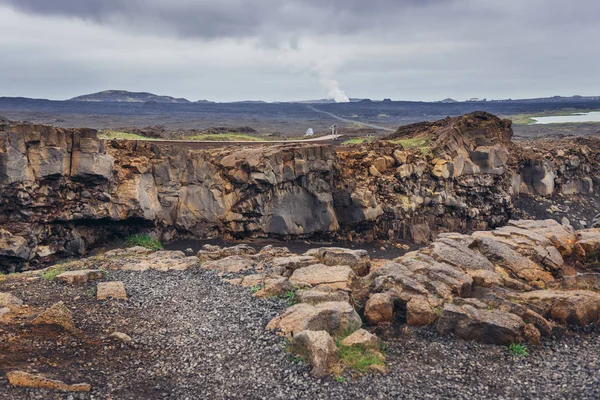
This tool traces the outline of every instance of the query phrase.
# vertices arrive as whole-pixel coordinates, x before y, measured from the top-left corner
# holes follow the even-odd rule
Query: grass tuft
[[[394,139],[389,141],[390,143],[397,144],[401,145],[404,149],[409,150],[418,149],[425,155],[430,152],[431,142],[429,138],[423,137],[416,137],[418,138],[398,139]]]
[[[339,351],[339,356],[341,361],[350,368],[360,373],[365,373],[374,365],[384,365],[384,361],[379,354],[362,346],[345,346],[338,342],[337,344]]]
[[[250,288],[250,292],[253,294],[258,292],[263,288],[259,285],[255,286],[253,286]]]
[[[514,343],[509,346],[508,347],[508,351],[513,355],[515,355],[521,357],[526,357],[529,355],[527,347],[525,344],[518,344]]]
[[[41,278],[46,280],[51,281],[55,280],[57,276],[61,274],[66,271],[66,269],[61,267],[58,268],[50,269],[44,272],[41,276]]]
[[[291,290],[287,292],[283,296],[288,305],[288,306],[292,306],[296,304],[297,304],[296,293],[294,290]]]
[[[163,247],[160,241],[154,238],[147,234],[141,234],[139,235],[134,235],[127,238],[126,243],[126,247],[132,247],[139,246],[155,251],[162,250]]]

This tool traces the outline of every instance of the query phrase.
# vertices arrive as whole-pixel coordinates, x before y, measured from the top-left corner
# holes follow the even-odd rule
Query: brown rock
[[[312,305],[301,303],[288,308],[284,313],[270,321],[267,326],[267,330],[278,330],[284,335],[289,337],[305,330],[311,330],[315,331],[324,330],[335,336],[344,333],[353,332],[361,327],[362,321],[352,306],[346,302],[328,302]]]
[[[549,318],[563,325],[572,325],[585,326],[591,324],[598,323],[600,319],[600,294],[590,291],[584,291],[582,290],[572,291],[540,290],[519,294],[516,298],[521,302],[526,304],[544,317]]]
[[[318,264],[321,262],[316,258],[311,256],[302,255],[298,256],[293,256],[279,257],[275,258],[269,263],[274,271],[282,271],[282,274],[289,277],[293,274],[293,272],[301,268],[304,268],[314,264]]]
[[[35,375],[20,371],[12,371],[7,373],[7,377],[10,384],[15,387],[47,389],[70,392],[89,392],[91,388],[90,384],[84,383],[69,385],[61,381],[49,379],[39,375]]]
[[[483,310],[467,305],[461,307],[453,304],[446,304],[441,313],[437,323],[437,330],[440,335],[446,335],[453,332],[459,338],[467,340],[475,340],[483,343],[507,345],[514,343],[519,343],[524,341],[523,331],[525,326],[524,321],[519,317],[510,313],[498,310]]]
[[[532,324],[525,324],[523,331],[524,336],[528,342],[534,345],[541,345],[541,334],[539,330]]]
[[[104,276],[104,272],[100,270],[89,270],[85,270],[71,271],[64,272],[57,276],[56,279],[61,282],[72,285],[79,285],[84,284],[90,281],[102,279]]]
[[[377,337],[364,329],[360,329],[341,341],[342,346],[362,346],[366,348],[372,348],[377,349],[379,346],[379,341]]]
[[[297,354],[312,365],[311,374],[316,377],[324,377],[331,374],[334,367],[339,359],[338,350],[332,338],[328,332],[324,331],[312,331],[306,330],[294,335],[292,342],[292,351]]]
[[[370,269],[370,258],[366,250],[358,250],[330,247],[332,248],[321,248],[309,250],[305,255],[315,257],[320,260],[323,264],[330,266],[340,266],[338,265],[349,266],[357,276],[361,277],[367,275]]]
[[[434,324],[438,317],[439,309],[437,314],[436,311],[425,298],[417,297],[413,297],[407,304],[407,324],[410,326],[428,326]]]
[[[282,296],[288,292],[295,290],[295,287],[289,279],[284,277],[279,278],[266,280],[263,288],[254,294],[255,297],[262,298]]]
[[[381,174],[377,168],[373,165],[372,164],[369,168],[369,172],[372,176],[376,177],[380,177],[381,175]]]
[[[59,326],[70,332],[74,333],[78,331],[75,327],[72,317],[71,311],[65,306],[63,302],[58,302],[37,316],[31,323],[34,325],[48,325]]]
[[[431,232],[428,224],[414,224],[410,226],[410,231],[412,239],[415,244],[427,244],[431,237]]]
[[[97,284],[97,300],[106,300],[110,298],[117,300],[126,300],[128,299],[125,287],[123,283],[124,282],[117,281],[113,282],[105,282]]]
[[[295,270],[290,279],[290,282],[295,285],[303,286],[308,285],[318,287],[326,287],[332,289],[349,291],[354,285],[356,277],[352,269],[347,266],[328,266],[321,264],[311,265],[311,266]]]
[[[380,158],[376,158],[373,162],[373,165],[379,173],[383,173],[386,171],[387,167],[387,163],[385,158],[383,157],[378,157]]]
[[[13,309],[21,307],[23,305],[23,301],[17,297],[9,293],[4,293],[0,292],[0,308],[2,308],[6,307],[10,309]]]
[[[392,296],[386,293],[378,293],[376,294],[372,294],[366,304],[365,309],[365,317],[368,323],[372,325],[376,325],[381,323],[393,321],[394,303]]]
[[[208,261],[201,264],[201,268],[211,270],[222,272],[233,273],[237,273],[255,268],[257,265],[256,261],[253,260],[247,256],[230,256],[218,260],[212,261]]]
[[[347,292],[333,289],[326,287],[320,287],[315,289],[297,290],[296,295],[297,299],[300,303],[315,304],[327,302],[349,302],[350,298]]]

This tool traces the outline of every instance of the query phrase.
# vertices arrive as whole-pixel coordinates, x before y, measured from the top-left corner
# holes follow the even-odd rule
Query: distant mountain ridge
[[[132,92],[121,90],[109,90],[75,97],[68,101],[91,102],[115,102],[138,103],[150,102],[163,103],[169,103],[184,104],[191,103],[190,101],[184,98],[176,98],[169,96],[162,96],[146,92]]]

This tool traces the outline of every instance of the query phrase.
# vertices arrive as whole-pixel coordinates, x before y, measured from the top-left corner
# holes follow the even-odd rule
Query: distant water
[[[535,124],[542,124],[565,123],[592,122],[600,122],[600,112],[590,112],[586,113],[583,113],[565,116],[536,117],[531,118],[536,121]]]

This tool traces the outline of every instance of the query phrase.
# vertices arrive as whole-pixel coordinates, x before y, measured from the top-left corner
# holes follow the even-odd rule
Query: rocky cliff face
[[[50,257],[84,254],[93,246],[142,229],[152,230],[168,241],[177,236],[204,237],[300,237],[322,235],[362,240],[383,239],[408,239],[424,244],[438,232],[480,230],[504,225],[511,216],[514,196],[520,193],[551,195],[557,186],[562,193],[593,190],[593,184],[572,169],[590,168],[583,159],[564,153],[550,159],[534,151],[515,147],[510,140],[512,134],[510,123],[484,113],[475,113],[467,116],[402,128],[388,141],[338,151],[327,145],[264,146],[249,148],[230,147],[198,151],[143,142],[101,141],[93,130],[81,129],[68,130],[44,126],[0,124],[0,261],[6,270],[30,266]],[[415,141],[422,144],[419,148],[412,148]]]

